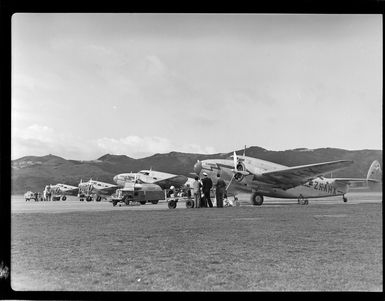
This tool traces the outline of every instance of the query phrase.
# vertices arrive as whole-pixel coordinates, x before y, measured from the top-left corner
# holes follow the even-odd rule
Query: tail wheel
[[[264,200],[263,195],[256,193],[258,192],[253,192],[255,193],[252,193],[251,198],[251,204],[256,206],[260,206],[262,205]]]
[[[194,208],[194,201],[192,200],[187,200],[186,203],[186,208]]]
[[[298,204],[303,205],[308,205],[308,201],[309,200],[305,199],[304,198],[301,194],[298,199]]]

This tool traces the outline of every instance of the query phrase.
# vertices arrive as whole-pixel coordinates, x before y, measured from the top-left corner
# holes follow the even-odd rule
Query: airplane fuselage
[[[151,170],[143,170],[136,173],[124,173],[116,175],[113,179],[115,183],[121,186],[125,186],[126,183],[134,182],[137,181],[143,183],[155,184],[159,185],[162,189],[166,189],[172,186],[179,187],[183,185],[190,180],[190,179],[182,175],[178,175],[162,172]]]

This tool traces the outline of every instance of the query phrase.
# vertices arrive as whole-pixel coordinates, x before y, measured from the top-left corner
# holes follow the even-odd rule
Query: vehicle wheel
[[[63,196],[62,199],[62,201],[66,201],[66,196]]]
[[[168,208],[171,209],[175,209],[177,205],[177,202],[173,200],[172,200],[168,202]]]
[[[261,195],[256,192],[254,192],[253,194],[252,192],[251,199],[251,204],[256,206],[260,206],[262,205],[264,200],[263,195]]]
[[[152,200],[151,203],[154,204],[158,204],[158,200]]]
[[[194,201],[192,200],[187,200],[186,203],[186,208],[194,208]]]
[[[142,205],[145,205],[146,203],[146,201],[140,201],[141,206]]]
[[[85,200],[82,198],[78,199],[82,202]]]
[[[86,199],[87,203],[88,202],[92,201],[92,197],[91,196],[87,196]]]

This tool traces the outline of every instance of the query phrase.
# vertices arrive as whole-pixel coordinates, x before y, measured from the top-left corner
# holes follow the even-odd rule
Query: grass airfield
[[[184,203],[179,203],[177,209],[169,210],[165,202],[154,205],[113,207],[109,202],[79,202],[77,198],[69,197],[67,201],[47,202],[26,202],[20,197],[12,197],[11,206],[11,286],[17,291],[189,291],[383,291],[382,193],[348,193],[349,203],[343,203],[341,197],[310,201],[308,206],[297,205],[295,200],[266,199],[261,208],[248,205],[248,195],[240,196],[241,207],[186,209]]]

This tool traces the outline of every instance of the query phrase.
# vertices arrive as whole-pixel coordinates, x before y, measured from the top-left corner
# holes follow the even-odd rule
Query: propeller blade
[[[202,161],[201,163],[198,159],[194,166],[194,172],[198,175],[199,175],[202,169]]]
[[[236,169],[238,161],[237,156],[235,150],[234,152],[233,158],[234,164],[234,170],[237,170],[237,167]]]

